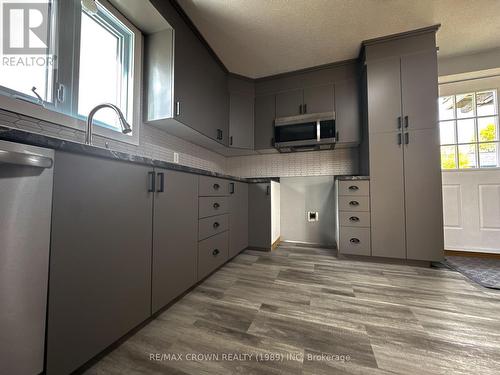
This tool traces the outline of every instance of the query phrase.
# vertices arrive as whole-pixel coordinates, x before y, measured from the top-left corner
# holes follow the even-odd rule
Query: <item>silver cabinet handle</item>
[[[214,190],[218,190],[220,187],[220,185],[218,183],[214,183],[216,184],[213,184],[213,188]]]
[[[402,117],[400,116],[398,116],[397,121],[398,125],[398,129],[401,129],[402,127]]]
[[[357,238],[352,238],[351,237],[350,242],[354,244],[359,244],[360,242],[361,241]]]
[[[350,200],[349,205],[354,206],[358,206],[359,204],[359,202],[357,201],[351,201]]]
[[[214,222],[213,224],[213,228],[216,229],[221,225],[217,222]]]
[[[407,128],[409,127],[409,118],[410,117],[406,116],[404,118],[404,127]]]
[[[176,116],[180,116],[180,101],[177,101],[175,104],[176,108],[175,110],[175,114]]]
[[[359,217],[353,216],[349,218],[349,221],[354,222],[359,222]]]
[[[349,190],[354,191],[360,190],[359,189],[359,187],[355,185],[351,186],[349,186]]]
[[[398,133],[398,139],[397,144],[400,145],[402,144],[402,137],[401,133]]]
[[[217,256],[220,252],[218,249],[214,249],[212,253],[214,255],[212,256]]]
[[[25,166],[41,168],[51,168],[53,165],[53,159],[49,157],[44,156],[35,154],[26,153],[10,151],[0,149],[0,163],[8,164]]]
[[[216,210],[220,208],[220,204],[216,202],[213,204],[213,208]]]
[[[409,133],[405,133],[405,144],[408,145],[409,143]]]

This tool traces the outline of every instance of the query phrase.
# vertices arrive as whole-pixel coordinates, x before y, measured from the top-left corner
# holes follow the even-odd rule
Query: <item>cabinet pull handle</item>
[[[214,222],[213,227],[215,229],[216,229],[221,225],[217,222]]]
[[[405,144],[408,145],[409,143],[409,133],[405,133]]]
[[[229,140],[229,144],[232,145],[233,145],[233,136],[230,136]]]
[[[175,112],[176,116],[180,116],[180,101],[178,101],[174,104],[176,104],[176,107]]]
[[[406,116],[404,118],[404,127],[407,128],[409,127],[409,118],[410,117]]]
[[[339,131],[336,131],[336,136],[335,134],[336,142],[338,142],[340,138],[339,137]]]
[[[402,144],[402,137],[401,133],[398,133],[398,140],[397,144],[400,145]]]
[[[358,206],[359,204],[359,202],[357,201],[351,201],[350,200],[349,205],[354,206]]]
[[[306,114],[307,112],[307,104],[304,104],[303,107],[303,113]]]
[[[270,143],[273,148],[275,145],[275,141],[274,137],[272,137]]]
[[[214,183],[216,184],[213,184],[213,188],[216,190],[217,190],[221,187],[220,186],[218,183]]]
[[[213,208],[217,210],[220,206],[220,204],[216,202],[213,204]]]
[[[155,176],[156,176],[154,171],[150,171],[149,173],[148,171],[148,192],[152,192],[151,193],[155,192]]]
[[[354,185],[353,186],[349,186],[349,190],[354,191],[360,190],[359,189],[359,187]]]
[[[234,194],[235,192],[235,183],[231,182],[229,185],[230,194]]]
[[[220,252],[218,249],[214,249],[212,253],[214,255],[212,256],[217,256]]]
[[[350,242],[354,244],[359,244],[360,242],[361,241],[357,238],[352,238],[351,237]]]
[[[266,195],[270,195],[270,185],[267,185],[266,188]]]
[[[217,138],[218,140],[222,140],[223,138],[223,131],[221,129],[217,129]]]
[[[354,222],[359,222],[359,217],[353,216],[349,218],[349,221]]]
[[[397,121],[398,125],[398,129],[401,129],[402,127],[402,117],[400,116],[398,116]]]
[[[302,110],[303,107],[301,103],[299,106],[299,114],[303,114],[303,108]]]
[[[157,176],[159,180],[159,188],[158,186],[157,192],[164,192],[164,186],[165,188],[164,181],[164,174],[165,173],[161,172],[157,174]]]

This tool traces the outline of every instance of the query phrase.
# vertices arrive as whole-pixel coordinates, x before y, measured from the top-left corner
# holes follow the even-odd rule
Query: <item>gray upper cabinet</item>
[[[248,247],[248,193],[248,184],[240,182],[230,182],[229,193],[230,193],[229,200],[230,211],[229,218],[229,258],[233,257],[243,250]]]
[[[302,89],[297,89],[276,94],[276,117],[282,117],[293,116],[298,115],[303,113],[303,100],[304,98]]]
[[[162,55],[158,53],[159,48],[165,50],[164,55],[170,56],[172,48],[167,48],[166,43],[171,43],[166,32],[167,38],[154,38],[146,35],[146,72],[154,72],[159,69],[167,69],[174,74],[173,85],[170,86],[174,93],[173,104],[173,115],[174,119],[204,135],[228,146],[229,134],[229,97],[227,87],[227,74],[202,41],[193,31],[169,1],[152,0],[153,4],[168,22],[174,30],[174,52],[173,71],[170,63],[162,65],[160,59],[152,60],[157,62],[156,66],[150,67],[152,56]],[[148,93],[147,97],[155,98],[161,102],[163,97]],[[155,111],[169,113],[158,109]],[[151,106],[148,101],[148,112]],[[152,80],[148,77],[145,82]]]
[[[229,77],[228,83],[229,91],[229,146],[235,148],[254,149],[254,97],[255,99],[254,85],[252,81],[241,79],[234,77]]]
[[[323,85],[310,87],[304,89],[304,95],[302,111],[304,113],[318,113],[329,112],[333,111],[335,107],[334,85],[332,84]]]
[[[154,201],[153,256],[152,281],[152,313],[156,312],[197,282],[197,249],[198,243],[197,239],[198,223],[198,176],[192,174],[160,169],[156,169],[156,191]]]
[[[254,147],[256,150],[261,149],[268,149],[274,147],[274,136],[273,132],[274,126],[274,120],[276,116],[275,94],[259,96],[255,97],[255,110]]]
[[[339,82],[335,84],[336,118],[337,146],[346,145],[358,145],[361,141],[361,124],[359,87],[357,79],[352,79]]]
[[[60,152],[56,152],[55,161],[49,290],[47,341],[47,374],[68,374],[99,353],[150,316],[151,310],[151,299],[152,193],[148,193],[148,167],[119,161]]]

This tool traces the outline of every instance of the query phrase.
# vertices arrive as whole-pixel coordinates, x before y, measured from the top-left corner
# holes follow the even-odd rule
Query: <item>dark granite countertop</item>
[[[368,176],[342,175],[338,175],[334,177],[336,178],[334,179],[341,180],[351,181],[356,180],[368,180],[371,178]]]
[[[267,183],[271,181],[275,181],[279,182],[279,178],[272,177],[270,178],[244,178],[222,174],[169,162],[149,158],[103,148],[65,140],[61,139],[11,128],[0,125],[0,139],[2,140],[30,145],[68,152],[89,155],[117,160],[161,168],[226,179],[236,181],[252,183]]]

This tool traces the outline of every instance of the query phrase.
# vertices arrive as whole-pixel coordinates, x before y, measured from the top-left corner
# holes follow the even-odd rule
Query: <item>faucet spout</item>
[[[87,119],[87,124],[85,136],[85,144],[92,145],[93,123],[93,119],[95,115],[100,109],[105,108],[110,108],[114,110],[118,116],[122,130],[122,134],[129,134],[132,130],[131,126],[127,122],[122,112],[116,105],[109,103],[106,103],[95,106],[90,112]]]

